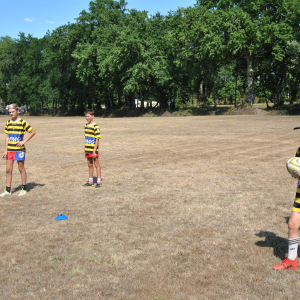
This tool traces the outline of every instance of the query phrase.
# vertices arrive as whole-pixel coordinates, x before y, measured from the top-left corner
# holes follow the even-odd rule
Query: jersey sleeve
[[[295,155],[296,157],[300,157],[300,146],[297,150],[296,154]]]
[[[33,129],[26,121],[24,121],[23,126],[24,130],[30,133],[34,130]]]
[[[97,125],[95,125],[94,130],[95,139],[100,139],[101,138],[100,131],[100,127]]]
[[[6,124],[4,133],[6,134],[10,133],[8,131],[8,127],[9,121],[7,121]]]

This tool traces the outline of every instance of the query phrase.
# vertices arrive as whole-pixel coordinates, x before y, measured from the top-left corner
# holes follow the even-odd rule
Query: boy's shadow
[[[93,182],[94,184],[97,183],[97,177],[95,175],[93,178]],[[103,182],[103,177],[101,177],[101,181]]]
[[[265,240],[256,242],[255,245],[262,247],[272,247],[274,255],[282,260],[286,259],[286,255],[285,255],[288,251],[288,239],[277,236],[275,233],[268,231],[259,231],[261,232],[255,234],[256,236],[261,237],[265,237]],[[285,217],[286,221],[287,224],[289,220],[289,217]]]
[[[40,184],[33,182],[29,183],[28,184],[27,182],[26,187],[27,192],[31,190],[32,189],[33,189],[37,186],[45,186],[45,184]],[[15,190],[16,191],[22,190],[21,189],[22,185],[20,185],[16,187]]]

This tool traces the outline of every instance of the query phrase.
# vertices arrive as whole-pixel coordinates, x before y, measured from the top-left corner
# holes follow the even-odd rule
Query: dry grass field
[[[281,262],[287,251],[287,223],[295,195],[296,181],[289,176],[284,163],[293,155],[300,144],[300,131],[293,131],[293,127],[300,126],[300,117],[248,116],[222,116],[204,117],[95,119],[101,126],[100,161],[102,168],[103,187],[99,189],[81,187],[87,181],[88,169],[83,153],[84,145],[83,129],[85,122],[84,117],[25,117],[38,134],[27,144],[28,195],[17,197],[21,181],[16,164],[13,175],[12,196],[0,199],[1,234],[0,239],[0,299],[145,299],[156,300],[179,299],[296,299],[299,295],[299,282],[300,270],[273,271],[272,266]],[[0,188],[5,189],[5,161],[1,159]],[[53,220],[59,214],[65,214],[69,219],[62,221]],[[8,116],[0,116],[3,131]],[[4,150],[4,132],[0,141],[0,149]]]

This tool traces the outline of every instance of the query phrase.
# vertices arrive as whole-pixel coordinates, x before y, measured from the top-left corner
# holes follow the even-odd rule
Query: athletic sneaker
[[[5,189],[5,192],[1,194],[0,193],[0,197],[9,196],[11,195],[11,192],[7,192]]]
[[[95,188],[99,188],[102,187],[102,183],[97,183],[95,187]]]
[[[93,186],[95,185],[92,183],[87,182],[87,183],[82,186],[86,186],[84,187]]]
[[[293,261],[288,259],[287,257],[286,259],[282,261],[282,263],[273,267],[274,270],[278,270],[289,269],[289,268],[294,269],[298,269],[298,263],[297,258]]]
[[[22,189],[18,195],[18,196],[22,196],[26,194],[28,192],[26,190]]]

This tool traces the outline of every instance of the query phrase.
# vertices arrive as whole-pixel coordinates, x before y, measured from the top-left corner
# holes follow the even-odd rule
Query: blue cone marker
[[[62,214],[60,214],[54,219],[57,220],[63,220],[68,219],[68,217]]]

